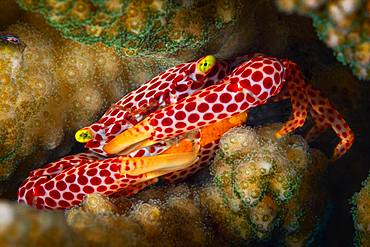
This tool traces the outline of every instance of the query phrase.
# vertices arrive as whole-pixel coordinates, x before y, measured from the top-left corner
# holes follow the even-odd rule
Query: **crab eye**
[[[198,62],[197,67],[198,70],[203,73],[208,73],[215,64],[216,63],[216,59],[215,56],[211,55],[209,55],[205,57]]]
[[[88,129],[81,129],[77,131],[75,135],[75,139],[79,142],[81,143],[85,143],[91,140],[92,138],[93,140],[93,133]]]

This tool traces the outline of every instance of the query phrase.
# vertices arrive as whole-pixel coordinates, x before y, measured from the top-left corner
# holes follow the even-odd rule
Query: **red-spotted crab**
[[[229,129],[245,122],[248,109],[264,104],[290,98],[292,106],[293,116],[276,134],[277,139],[304,125],[308,112],[310,112],[314,125],[305,138],[312,140],[330,126],[341,140],[334,150],[333,161],[349,150],[354,141],[353,133],[345,121],[329,101],[316,89],[306,82],[300,70],[296,64],[286,59],[282,60],[258,54],[244,56],[231,60],[220,60],[211,55],[168,69],[125,96],[109,108],[99,121],[78,131],[75,136],[78,141],[86,143],[87,152],[68,156],[31,172],[19,189],[18,201],[40,208],[55,209],[65,209],[79,204],[87,194],[95,193],[129,195],[133,194],[154,183],[161,177],[168,182],[178,181],[194,173],[209,163],[217,146],[220,136]]]

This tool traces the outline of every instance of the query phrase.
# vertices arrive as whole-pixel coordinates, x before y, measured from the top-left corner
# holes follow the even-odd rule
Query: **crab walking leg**
[[[306,121],[307,115],[308,101],[305,92],[307,85],[304,80],[303,76],[301,72],[296,64],[288,60],[281,61],[286,69],[285,77],[285,81],[286,87],[290,96],[293,114],[293,118],[286,123],[284,125],[275,135],[279,138],[285,135],[304,125],[305,121]]]
[[[354,135],[352,131],[344,119],[341,115],[335,108],[328,99],[323,96],[320,91],[316,89],[312,86],[308,84],[307,91],[308,99],[313,111],[320,116],[322,121],[325,125],[330,126],[337,135],[340,140],[335,149],[332,158],[333,162],[334,161],[339,158],[347,152],[350,148],[354,142]]]
[[[287,122],[276,134],[277,138],[283,136],[302,126],[307,118],[307,112],[309,104],[312,108],[310,110],[314,123],[314,127],[309,131],[306,137],[312,139],[317,135],[321,133],[331,126],[334,131],[340,139],[340,140],[335,149],[332,160],[336,160],[349,150],[354,141],[354,137],[353,133],[345,121],[328,99],[323,96],[320,91],[316,89],[310,84],[306,82],[298,66],[294,63],[288,60],[281,60],[286,70],[285,77],[285,81],[291,101],[293,113],[293,119]],[[276,97],[285,98],[284,92],[283,95]]]
[[[305,136],[305,139],[310,142],[314,141],[320,134],[322,134],[329,126],[330,128],[330,124],[325,121],[325,118],[317,113],[311,108],[310,110],[310,114],[312,118],[313,124],[312,128],[309,130]]]
[[[290,95],[287,87],[283,87],[280,92],[276,96],[272,97],[268,100],[268,104],[269,103],[279,102],[285,100],[290,99]]]

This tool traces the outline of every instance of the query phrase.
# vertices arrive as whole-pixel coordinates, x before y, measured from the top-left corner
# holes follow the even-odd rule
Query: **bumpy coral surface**
[[[123,59],[118,56],[113,49],[100,44],[89,46],[63,39],[51,30],[43,31],[32,25],[26,24],[16,24],[9,27],[5,32],[17,35],[21,41],[20,45],[0,41],[0,116],[0,134],[1,138],[0,149],[0,179],[4,180],[13,174],[15,168],[21,163],[25,172],[30,169],[29,164],[35,166],[45,161],[47,152],[61,146],[68,148],[58,150],[63,154],[70,151],[73,132],[93,121],[99,116],[106,107],[126,93],[170,65],[173,60],[160,61],[153,59]],[[32,157],[30,160],[24,161],[25,157]]]
[[[362,246],[360,247],[370,246],[370,175],[363,183],[363,187],[353,198],[353,216],[354,224],[356,231],[356,237],[355,242],[356,246]]]
[[[12,246],[7,243],[20,243],[16,246],[36,246],[35,242],[50,245],[59,240],[67,245],[73,240],[74,246],[204,246],[250,246],[262,240],[285,244],[287,246],[306,246],[313,240],[325,211],[328,202],[323,179],[326,170],[327,160],[319,151],[310,150],[302,137],[295,135],[290,135],[278,140],[273,135],[281,125],[277,124],[255,129],[251,128],[236,128],[227,133],[221,140],[221,147],[211,168],[214,175],[209,182],[191,186],[186,184],[149,188],[131,198],[120,197],[108,198],[99,194],[89,194],[79,207],[68,210],[66,214],[67,228],[65,221],[58,212],[35,212],[33,209],[0,204],[0,213],[7,212],[0,222],[0,239],[7,238],[6,246]],[[20,231],[16,229],[17,235],[8,234],[15,227],[24,227],[36,226],[35,230]],[[53,231],[53,239],[49,239],[48,231]],[[37,235],[41,232],[47,234],[46,237]]]
[[[80,208],[72,209],[67,212],[67,220],[72,228],[91,243],[106,243],[110,246],[119,246],[123,244],[131,246],[204,246],[207,241],[207,231],[204,226],[200,210],[193,198],[194,192],[190,187],[184,185],[175,187],[169,187],[164,190],[157,191],[154,189],[149,191],[139,199],[131,199],[130,203],[126,203],[129,200],[121,198],[110,201],[99,194],[92,194],[86,197],[85,201]],[[91,207],[95,208],[93,213]],[[111,208],[109,213],[107,208]],[[91,232],[95,233],[92,237]],[[99,224],[95,224],[98,220]]]
[[[185,48],[197,49],[203,47],[215,32],[222,29],[225,25],[233,23],[238,16],[241,1],[237,0],[223,1],[177,1],[161,0],[121,1],[113,0],[103,1],[81,0],[59,1],[31,1],[19,0],[20,4],[24,9],[40,13],[45,17],[48,23],[62,32],[64,36],[80,42],[89,43],[101,42],[119,49],[123,54],[131,56],[163,53],[164,54],[172,53]]]
[[[32,209],[4,201],[0,201],[0,238],[1,246],[27,246],[31,247],[42,246],[51,246],[60,247],[64,246],[68,247],[77,246],[87,246],[80,244],[76,244],[79,238],[70,228],[65,220],[63,213],[57,212],[42,212]]]
[[[275,139],[274,134],[280,125],[276,124],[256,129],[248,128],[240,128],[232,130],[221,139],[220,150],[212,167],[212,172],[215,177],[215,181],[224,200],[232,211],[239,214],[243,214],[253,233],[253,238],[260,239],[270,238],[275,230],[279,228],[283,233],[279,240],[290,246],[306,246],[314,236],[316,226],[320,223],[319,218],[322,218],[328,201],[326,191],[322,189],[322,176],[326,168],[326,158],[318,151],[310,150],[302,137],[295,135],[289,135],[280,139]],[[319,193],[310,193],[317,190]]]
[[[278,7],[288,13],[295,12],[313,17],[314,25],[319,36],[326,44],[334,50],[339,61],[350,66],[356,76],[362,79],[370,80],[370,21],[369,17],[370,5],[370,1],[366,0],[340,0],[336,1],[320,0],[276,0]]]

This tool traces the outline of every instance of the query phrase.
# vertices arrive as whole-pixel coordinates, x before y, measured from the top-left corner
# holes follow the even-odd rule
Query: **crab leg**
[[[286,83],[286,87],[290,96],[292,108],[293,118],[286,123],[284,125],[275,135],[279,138],[287,134],[304,125],[307,117],[308,100],[306,95],[304,91],[307,86],[303,78],[303,76],[299,69],[297,65],[293,63],[288,60],[281,61],[286,69],[285,77]]]
[[[305,138],[307,141],[311,142],[313,141],[329,127],[330,127],[330,124],[326,123],[325,118],[322,116],[321,116],[312,109],[310,109],[310,114],[312,118],[313,124],[312,128],[306,133]]]
[[[285,78],[289,96],[291,100],[293,114],[293,118],[286,123],[276,134],[277,137],[281,137],[291,132],[300,127],[304,124],[307,117],[307,111],[309,106],[311,107],[310,111],[314,124],[313,128],[307,133],[306,138],[311,140],[331,126],[334,131],[340,139],[340,140],[335,149],[332,158],[333,161],[340,157],[349,150],[354,141],[354,135],[348,125],[329,100],[322,95],[320,91],[316,89],[311,85],[306,82],[298,66],[294,63],[288,60],[281,60],[286,70]],[[284,93],[282,98],[287,97]]]
[[[344,119],[327,98],[322,95],[321,92],[310,85],[308,85],[307,89],[308,99],[313,111],[315,111],[316,115],[318,115],[322,118],[317,117],[321,122],[315,121],[316,126],[322,131],[326,130],[324,128],[330,126],[337,135],[340,141],[335,148],[332,158],[333,162],[334,161],[339,158],[347,152],[354,143],[354,134]],[[312,131],[310,135],[313,135]]]

